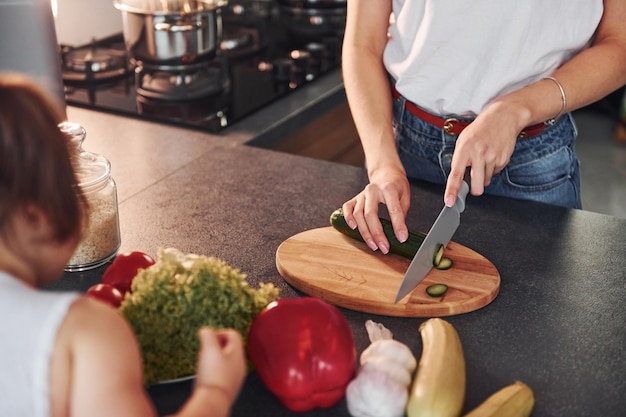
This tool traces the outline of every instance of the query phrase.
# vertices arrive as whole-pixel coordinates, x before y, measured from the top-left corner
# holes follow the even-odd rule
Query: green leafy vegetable
[[[238,330],[245,340],[253,320],[260,311],[279,296],[279,289],[272,284],[260,284],[258,289],[251,288],[246,281],[247,276],[218,258],[192,254],[185,254],[173,248],[159,250],[157,263],[139,272],[132,283],[132,294],[128,294],[118,310],[128,320],[137,338],[142,352],[144,371],[144,382],[147,384],[194,374],[199,344],[197,333],[199,328],[206,325],[218,328],[233,328]]]

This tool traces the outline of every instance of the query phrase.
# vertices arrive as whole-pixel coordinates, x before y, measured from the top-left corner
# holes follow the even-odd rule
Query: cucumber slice
[[[446,257],[442,257],[438,264],[434,267],[437,269],[441,270],[445,270],[449,269],[452,265],[453,263],[451,259]]]
[[[448,290],[448,286],[444,284],[433,284],[426,288],[426,292],[429,296],[434,297],[440,297],[444,295],[447,291]]]
[[[433,266],[438,267],[443,257],[444,250],[445,248],[443,244],[439,244],[435,253],[435,255],[433,261]]]

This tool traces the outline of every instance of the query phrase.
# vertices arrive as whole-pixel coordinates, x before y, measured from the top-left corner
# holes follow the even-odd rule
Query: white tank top
[[[603,0],[393,0],[392,24],[389,29],[390,39],[384,52],[384,63],[389,73],[396,81],[396,89],[409,100],[437,114],[475,115],[480,113],[490,101],[499,96],[547,76],[573,55],[587,46],[595,31],[603,13]]]
[[[40,291],[30,288],[20,281],[0,271],[0,416],[23,417],[50,417],[49,380],[50,359],[58,330],[71,304],[79,295],[78,293]]]

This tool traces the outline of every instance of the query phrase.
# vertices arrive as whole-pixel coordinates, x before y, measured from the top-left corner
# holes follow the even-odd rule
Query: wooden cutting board
[[[280,245],[276,254],[276,265],[280,274],[289,284],[308,295],[320,298],[332,304],[353,310],[388,316],[413,317],[437,317],[454,315],[474,311],[490,303],[498,294],[500,283],[500,274],[491,262],[473,250],[454,242],[448,243],[444,256],[453,259],[453,266],[447,270],[433,269],[411,294],[394,304],[396,294],[410,261],[395,254],[382,255],[379,251],[373,252],[364,243],[345,236],[330,226],[302,232],[289,238]],[[449,287],[444,296],[437,298],[430,297],[425,291],[428,285],[443,283]]]

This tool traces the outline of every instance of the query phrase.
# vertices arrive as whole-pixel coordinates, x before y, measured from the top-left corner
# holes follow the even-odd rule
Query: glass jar
[[[89,220],[83,232],[83,237],[65,269],[70,272],[83,271],[101,266],[116,256],[121,243],[120,233],[116,184],[111,176],[111,165],[107,158],[100,155],[84,151],[82,147],[86,136],[86,131],[81,125],[65,121],[58,126],[76,148],[78,156],[74,163],[75,170],[79,183],[80,191],[84,194],[89,205]]]

